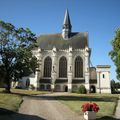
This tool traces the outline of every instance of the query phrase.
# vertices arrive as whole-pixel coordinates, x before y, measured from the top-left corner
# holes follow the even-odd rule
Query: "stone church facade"
[[[33,53],[37,58],[39,62],[39,66],[37,69],[35,74],[31,74],[29,77],[25,77],[20,80],[19,82],[19,86],[21,86],[25,89],[28,78],[30,83],[30,84],[34,85],[35,88],[39,90],[46,90],[63,91],[70,92],[76,90],[80,85],[84,85],[86,88],[88,92],[109,93],[111,93],[110,82],[110,66],[108,65],[99,65],[95,68],[96,67],[90,67],[90,61],[91,49],[89,48],[88,39],[88,33],[86,32],[72,32],[72,27],[70,19],[68,10],[66,10],[62,29],[62,33],[52,34],[42,35],[37,39],[39,46],[40,47],[34,50],[33,49]]]

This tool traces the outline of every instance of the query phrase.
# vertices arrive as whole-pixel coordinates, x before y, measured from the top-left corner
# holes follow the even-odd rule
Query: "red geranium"
[[[90,111],[98,112],[99,108],[99,106],[95,103],[89,102],[91,103],[86,103],[81,106],[83,112]]]

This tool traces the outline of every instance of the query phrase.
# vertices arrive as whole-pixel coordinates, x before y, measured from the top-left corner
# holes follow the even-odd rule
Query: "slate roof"
[[[68,49],[70,45],[71,46],[72,46],[73,49],[84,49],[87,45],[88,47],[88,34],[87,32],[81,33],[83,32],[78,33],[78,32],[75,33],[76,32],[70,34],[70,38],[68,40],[64,40],[64,38],[63,38],[61,33],[56,34],[40,35],[37,39],[38,44],[41,49],[51,50],[54,46],[55,47],[58,49]]]

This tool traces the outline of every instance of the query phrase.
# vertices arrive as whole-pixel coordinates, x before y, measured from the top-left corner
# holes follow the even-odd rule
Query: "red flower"
[[[82,112],[91,111],[98,112],[99,108],[99,106],[95,103],[89,102],[91,103],[86,103],[81,106],[82,110]]]

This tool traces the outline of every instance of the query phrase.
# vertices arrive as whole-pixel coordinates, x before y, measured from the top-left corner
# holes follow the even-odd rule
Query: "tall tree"
[[[120,80],[120,28],[119,28],[115,31],[115,35],[114,38],[111,43],[112,45],[112,49],[109,53],[109,55],[110,55],[112,60],[114,63],[116,67],[117,79]]]
[[[3,71],[4,75],[4,80],[6,84],[6,89],[9,93],[10,91],[10,84],[12,79],[17,80],[22,77],[25,76],[29,75],[30,73],[34,72],[37,65],[37,61],[35,57],[32,54],[32,50],[36,45],[36,38],[35,34],[32,33],[30,29],[26,28],[17,28],[13,25],[9,23],[3,22],[5,21],[0,21],[0,71]],[[1,74],[0,76],[2,76]]]

